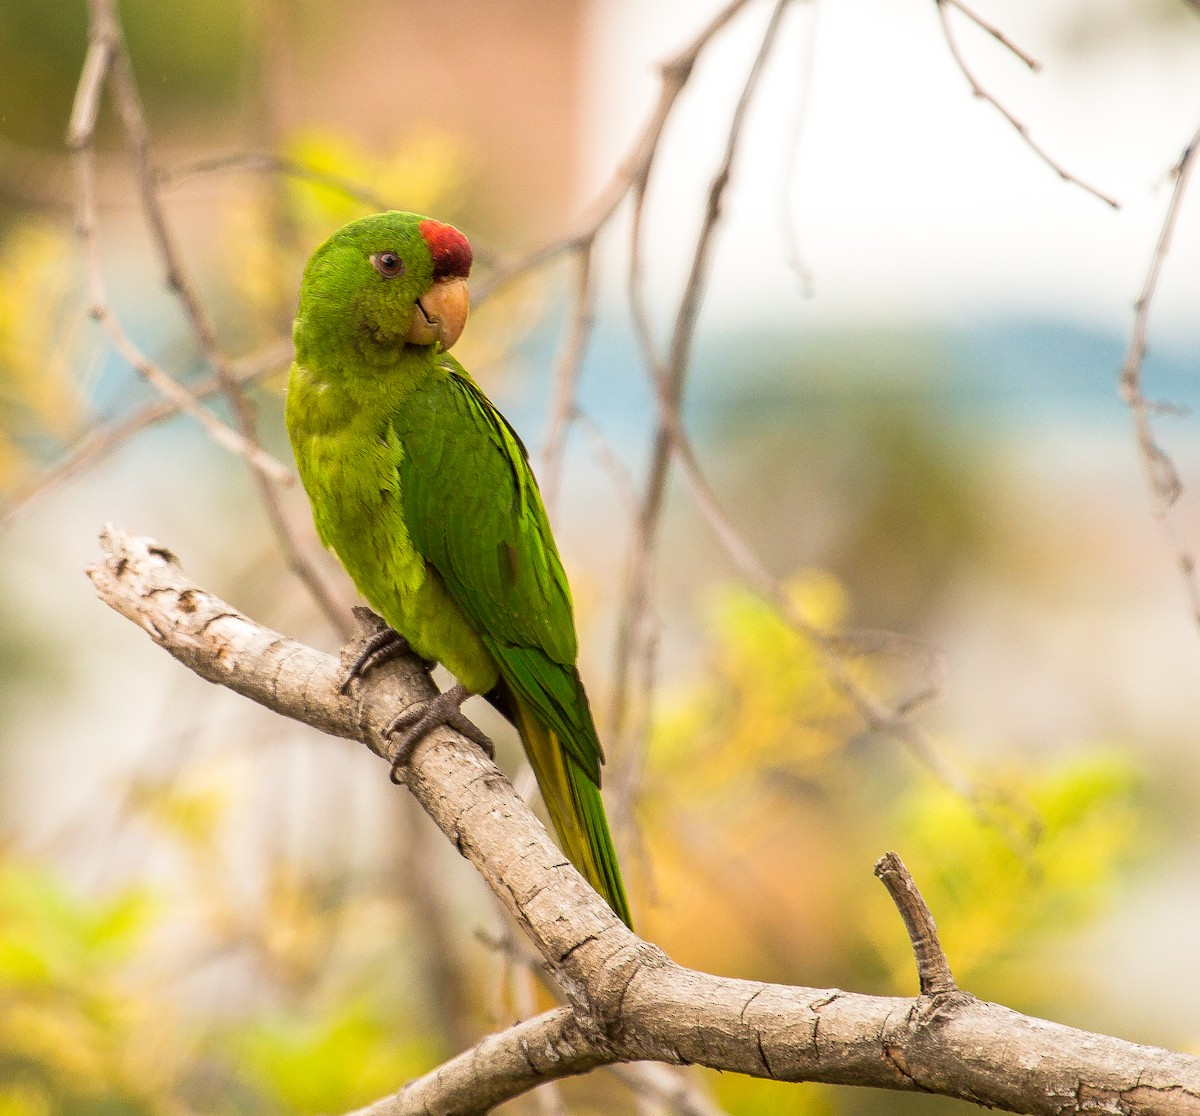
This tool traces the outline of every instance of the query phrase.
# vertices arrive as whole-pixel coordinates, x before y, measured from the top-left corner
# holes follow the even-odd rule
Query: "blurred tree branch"
[[[1169,252],[1179,214],[1200,149],[1200,131],[1198,127],[1171,171],[1174,184],[1144,282],[1134,306],[1134,316],[1127,353],[1120,373],[1119,388],[1131,414],[1137,447],[1154,504],[1154,514],[1162,523],[1186,589],[1193,619],[1200,625],[1200,582],[1197,578],[1196,558],[1172,511],[1183,492],[1183,484],[1174,461],[1158,442],[1151,420],[1153,414],[1179,413],[1180,408],[1147,399],[1143,390],[1143,366],[1148,347],[1149,316],[1163,267]]]
[[[993,106],[1004,118],[1034,154],[1039,158],[1065,182],[1074,184],[1115,210],[1120,207],[1118,201],[1070,172],[1033,139],[1027,125],[1019,119],[999,100],[980,84],[961,51],[953,32],[947,9],[953,7],[959,10],[964,16],[1011,53],[1033,72],[1040,72],[1041,64],[1013,43],[1000,29],[985,20],[959,0],[935,0],[937,10],[946,44],[955,62],[970,86],[973,95]]]
[[[364,1111],[380,1116],[430,1112],[481,1113],[542,1083],[605,1065],[644,1060],[709,1067],[784,1081],[811,1081],[943,1094],[1012,1112],[1052,1114],[1118,1112],[1131,1116],[1200,1112],[1200,1058],[1147,1047],[1022,1015],[957,990],[917,890],[897,859],[885,858],[877,868],[904,914],[927,995],[906,999],[723,978],[684,968],[625,928],[562,855],[502,774],[474,747],[449,729],[439,729],[420,746],[404,772],[404,782],[445,835],[474,866],[530,939],[569,1003],[500,1031]],[[101,600],[148,632],[153,640],[196,674],[325,733],[360,742],[387,759],[392,744],[381,732],[397,706],[430,697],[432,684],[418,663],[401,661],[379,671],[349,697],[338,692],[346,663],[266,629],[189,580],[171,553],[152,541],[109,530],[102,535],[103,559],[88,571]]]

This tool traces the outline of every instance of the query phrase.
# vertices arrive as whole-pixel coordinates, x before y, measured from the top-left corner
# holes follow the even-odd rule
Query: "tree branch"
[[[908,999],[723,978],[683,968],[627,930],[571,866],[492,762],[452,730],[439,729],[418,747],[403,777],[415,797],[523,927],[570,1004],[495,1034],[365,1111],[381,1116],[437,1112],[480,1113],[539,1084],[602,1065],[641,1060],[701,1065],[760,1077],[938,1093],[1013,1112],[1049,1114],[1120,1112],[1129,1116],[1200,1113],[1200,1059],[1027,1017],[959,991]],[[362,742],[384,757],[393,745],[379,732],[400,705],[429,696],[433,686],[417,662],[403,660],[382,668],[349,696],[338,691],[345,667],[336,659],[264,628],[189,580],[170,551],[151,541],[108,530],[102,535],[103,559],[87,571],[102,599],[195,673],[328,734]]]
[[[144,430],[179,414],[184,408],[172,397],[145,403],[125,417],[106,424],[95,425],[84,431],[56,462],[21,486],[0,507],[0,532],[7,527],[31,505],[67,481],[85,472],[105,457]],[[234,362],[234,374],[240,384],[252,384],[287,367],[291,359],[292,343],[288,340],[271,344],[259,352]],[[214,376],[187,387],[190,398],[198,402],[223,390],[223,384]]]
[[[427,1116],[435,1111],[465,1116],[489,1111],[495,1105],[552,1080],[583,1073],[612,1060],[594,1040],[585,1035],[574,1012],[569,1008],[558,1008],[486,1037],[479,1043],[393,1095],[382,1099],[350,1116]],[[486,1076],[479,1071],[486,1065]]]
[[[906,867],[896,853],[890,851],[875,864],[875,874],[887,889],[903,920],[913,947],[921,994],[930,997],[955,993],[958,989],[945,954],[941,947],[933,917]]]
[[[1200,132],[1198,128],[1173,168],[1174,185],[1142,288],[1134,305],[1135,310],[1129,345],[1120,375],[1119,388],[1132,417],[1136,442],[1146,479],[1154,501],[1154,514],[1163,524],[1177,565],[1183,577],[1194,622],[1200,625],[1200,583],[1197,579],[1195,556],[1172,512],[1183,491],[1183,484],[1174,461],[1158,442],[1151,420],[1151,414],[1172,410],[1171,406],[1149,401],[1143,393],[1143,366],[1148,346],[1149,317],[1162,269],[1170,249],[1178,217],[1200,149]]]
[[[959,47],[947,15],[947,8],[953,6],[1012,53],[1034,72],[1040,71],[1040,65],[1033,58],[1017,47],[1001,32],[964,5],[960,0],[935,0],[937,10],[946,44],[957,66],[969,84],[973,95],[992,105],[1005,119],[1029,148],[1036,155],[1064,181],[1079,187],[1114,209],[1121,208],[1118,201],[1069,171],[1032,138],[1028,126],[1020,120],[992,94],[980,85]]]

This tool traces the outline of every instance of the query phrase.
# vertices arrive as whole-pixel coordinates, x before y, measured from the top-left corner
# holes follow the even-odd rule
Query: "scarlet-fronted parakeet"
[[[302,280],[286,412],[289,433],[320,538],[337,553],[362,595],[419,657],[443,663],[458,681],[454,688],[397,720],[406,727],[403,755],[435,724],[447,723],[480,737],[458,708],[472,694],[483,694],[516,725],[564,851],[624,922],[632,921],[599,790],[602,750],[576,664],[577,646],[571,595],[534,476],[519,437],[458,362],[446,352],[465,326],[471,250],[466,238],[451,226],[411,213],[387,212],[353,222],[335,233],[311,257]]]

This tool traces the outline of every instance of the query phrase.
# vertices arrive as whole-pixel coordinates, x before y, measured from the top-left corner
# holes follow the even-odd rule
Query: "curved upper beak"
[[[459,277],[451,277],[437,280],[429,290],[417,300],[406,341],[411,344],[420,345],[436,344],[441,352],[451,348],[463,331],[469,313],[469,297],[467,279]]]

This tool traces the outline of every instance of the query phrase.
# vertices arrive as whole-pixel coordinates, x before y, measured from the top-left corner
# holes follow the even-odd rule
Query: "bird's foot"
[[[369,609],[356,607],[354,611],[357,617],[375,628],[374,632],[366,639],[342,680],[339,690],[343,694],[347,693],[351,684],[356,680],[360,680],[370,671],[389,661],[414,652],[407,640]],[[437,664],[417,656],[427,673]]]
[[[392,758],[391,779],[395,784],[400,782],[399,769],[408,763],[417,744],[432,730],[443,725],[454,729],[480,747],[489,759],[494,758],[494,746],[491,740],[461,712],[461,706],[472,694],[459,682],[452,687],[433,698],[414,703],[395,717],[384,730],[384,736],[403,734]]]

